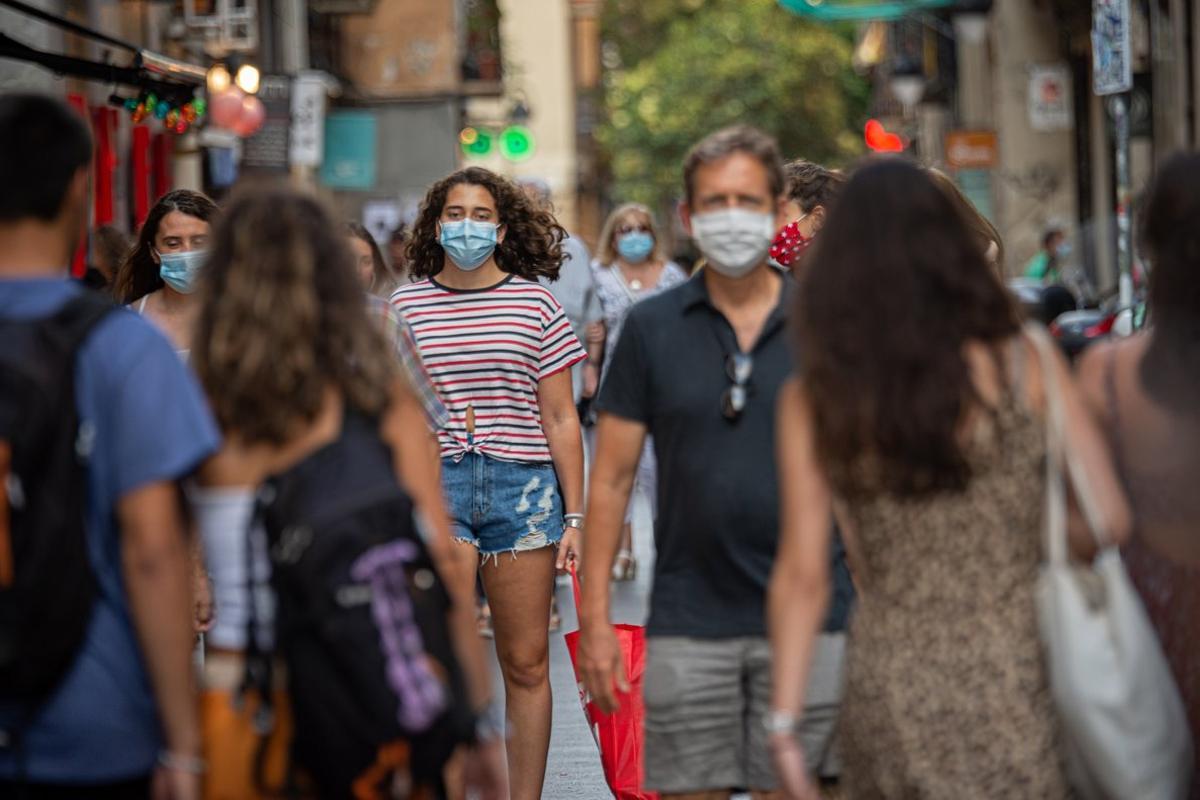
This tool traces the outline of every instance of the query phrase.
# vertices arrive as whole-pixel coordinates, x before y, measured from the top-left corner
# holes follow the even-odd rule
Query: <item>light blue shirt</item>
[[[120,308],[101,321],[81,347],[76,368],[76,395],[79,417],[94,424],[96,435],[88,469],[86,527],[91,560],[99,591],[82,650],[60,687],[40,711],[25,736],[25,770],[31,782],[98,783],[131,779],[150,773],[162,746],[159,719],[124,591],[116,516],[117,502],[132,491],[152,483],[178,479],[189,474],[220,445],[218,432],[197,382],[159,332],[136,314]],[[64,279],[0,280],[0,317],[34,319],[50,315],[82,289]],[[12,753],[0,750],[0,778],[14,778],[15,765]],[[0,723],[9,724],[19,709],[0,704]]]

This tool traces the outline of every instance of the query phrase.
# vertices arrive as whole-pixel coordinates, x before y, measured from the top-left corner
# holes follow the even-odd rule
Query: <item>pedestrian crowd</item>
[[[62,101],[10,93],[0,103],[0,427],[0,796],[19,798],[541,798],[552,729],[549,657],[556,575],[577,576],[580,690],[602,711],[617,713],[639,689],[642,789],[665,798],[1069,798],[1200,798],[1193,742],[1200,723],[1200,201],[1200,155],[1182,154],[1165,165],[1143,204],[1142,242],[1151,270],[1148,330],[1088,349],[1074,371],[1039,326],[1025,320],[1005,285],[1003,240],[948,176],[895,157],[868,160],[849,173],[782,158],[773,139],[749,126],[726,128],[698,141],[683,160],[679,222],[702,256],[690,275],[670,252],[668,226],[643,204],[620,204],[606,219],[592,255],[555,217],[548,186],[468,166],[431,185],[416,217],[381,246],[361,224],[338,221],[318,198],[281,184],[246,184],[221,204],[183,188],[160,197],[130,243],[111,227],[93,235],[93,266],[79,282],[66,277],[87,221],[92,140],[84,121]],[[644,669],[633,675],[612,621],[613,586],[646,569],[651,583]],[[638,495],[653,516],[653,565],[638,564],[632,523]],[[1049,279],[1068,252],[1056,230],[1029,269]],[[493,688],[479,617],[494,640],[501,685]]]

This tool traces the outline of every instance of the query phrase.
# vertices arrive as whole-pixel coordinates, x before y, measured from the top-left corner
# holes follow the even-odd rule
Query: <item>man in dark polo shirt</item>
[[[592,472],[584,548],[581,665],[588,690],[603,708],[615,708],[614,686],[625,687],[616,639],[609,621],[609,572],[644,436],[653,434],[660,470],[655,572],[648,628],[648,658],[644,676],[646,787],[669,797],[704,797],[744,788],[766,797],[777,785],[766,748],[770,684],[770,661],[763,603],[778,539],[778,483],[774,458],[776,393],[793,370],[785,329],[791,282],[767,263],[768,250],[782,217],[784,176],[775,142],[757,130],[741,126],[716,132],[695,146],[686,158],[684,224],[706,258],[706,266],[689,282],[636,305],[629,314],[600,396],[596,459]]]

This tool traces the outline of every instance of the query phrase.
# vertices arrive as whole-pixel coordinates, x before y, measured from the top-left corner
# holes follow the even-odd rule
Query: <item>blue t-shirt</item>
[[[96,433],[88,474],[86,525],[90,554],[99,589],[83,649],[64,681],[25,734],[25,762],[28,779],[36,782],[95,783],[129,779],[150,773],[162,745],[159,719],[123,587],[119,537],[115,518],[117,501],[131,491],[155,482],[178,479],[192,472],[219,444],[219,435],[196,381],[158,331],[133,312],[121,310],[111,313],[94,329],[81,348],[76,368],[76,394],[79,417],[93,423]],[[33,319],[50,315],[81,289],[65,279],[0,280],[0,317]],[[12,753],[0,750],[0,778],[14,778],[15,765]],[[10,725],[18,709],[0,704],[0,723]]]

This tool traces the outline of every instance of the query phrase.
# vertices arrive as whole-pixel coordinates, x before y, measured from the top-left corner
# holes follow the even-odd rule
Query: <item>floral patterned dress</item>
[[[1038,636],[1034,592],[1042,551],[1045,439],[1043,422],[1010,393],[988,431],[980,431],[967,452],[973,475],[966,490],[910,500],[882,493],[846,506],[862,561],[856,568],[861,590],[849,640],[845,696],[841,710],[842,780],[850,798],[946,800],[997,798],[1045,799],[1069,797],[1054,710]]]

